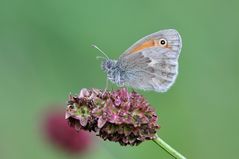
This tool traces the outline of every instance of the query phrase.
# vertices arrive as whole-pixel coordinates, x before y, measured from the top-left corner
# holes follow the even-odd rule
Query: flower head
[[[79,96],[70,96],[69,98],[68,105],[66,111],[66,118],[71,126],[78,130],[82,129],[96,132],[102,139],[118,142],[122,145],[137,145],[146,140],[151,140],[155,138],[156,130],[159,129],[159,125],[157,123],[157,117],[156,113],[152,108],[148,102],[144,98],[144,97],[135,92],[128,92],[126,88],[122,88],[115,91],[109,92],[111,91],[104,92],[100,90],[96,89],[81,89]]]

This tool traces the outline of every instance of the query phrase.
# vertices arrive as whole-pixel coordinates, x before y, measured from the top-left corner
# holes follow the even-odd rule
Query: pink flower
[[[126,88],[121,88],[121,89],[111,92],[108,91],[103,93],[101,90],[95,89],[82,89],[79,96],[70,96],[69,98],[68,105],[66,111],[66,118],[71,126],[78,130],[84,129],[85,130],[97,132],[97,135],[105,140],[107,139],[111,141],[118,142],[122,145],[137,145],[146,140],[150,140],[154,139],[157,129],[159,129],[159,125],[157,123],[158,118],[156,113],[150,105],[144,98],[144,97],[135,92],[128,92]]]

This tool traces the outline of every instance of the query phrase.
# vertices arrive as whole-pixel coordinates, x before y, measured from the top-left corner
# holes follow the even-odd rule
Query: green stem
[[[153,140],[158,146],[159,146],[166,151],[173,157],[177,159],[186,159],[186,157],[185,157],[178,152],[169,145],[164,141],[156,134],[155,136],[157,137]]]

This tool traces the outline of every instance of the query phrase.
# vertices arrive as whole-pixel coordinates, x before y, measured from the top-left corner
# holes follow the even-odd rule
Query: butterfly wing
[[[182,44],[181,38],[179,34],[176,30],[172,29],[168,29],[166,30],[162,30],[158,32],[149,35],[141,39],[134,44],[121,55],[118,61],[121,67],[124,72],[125,84],[132,87],[147,90],[154,90],[158,92],[164,92],[168,90],[172,85],[174,83],[178,73],[178,58],[181,50]]]

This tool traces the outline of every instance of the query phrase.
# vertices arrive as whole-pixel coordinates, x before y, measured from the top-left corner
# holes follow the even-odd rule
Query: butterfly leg
[[[108,88],[108,78],[106,78],[106,82],[105,87],[103,94],[103,97],[106,92]]]
[[[132,91],[132,92],[136,92],[133,87],[132,89],[131,87]]]
[[[114,89],[114,87],[112,83],[111,85],[111,91],[115,90]]]
[[[122,89],[122,88],[128,90],[129,90],[127,85],[124,83],[119,84],[121,85],[117,85]],[[131,86],[132,91],[135,92],[133,88]]]

